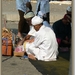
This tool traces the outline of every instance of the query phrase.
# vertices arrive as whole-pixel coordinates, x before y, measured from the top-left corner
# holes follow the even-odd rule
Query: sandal
[[[24,56],[20,58],[21,60],[28,59],[28,56],[24,55]]]

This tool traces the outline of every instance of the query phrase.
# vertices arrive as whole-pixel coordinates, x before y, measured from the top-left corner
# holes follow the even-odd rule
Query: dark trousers
[[[18,25],[18,32],[23,33],[28,33],[30,29],[30,28],[27,22],[26,23],[26,19],[24,17],[24,12],[20,10],[18,10],[20,19]]]

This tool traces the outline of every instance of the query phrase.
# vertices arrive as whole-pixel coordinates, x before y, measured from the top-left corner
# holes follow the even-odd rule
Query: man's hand
[[[29,39],[31,40],[27,40],[25,41],[31,43],[34,42],[34,39]]]
[[[65,40],[61,41],[65,44],[69,45],[71,43],[69,41]]]
[[[26,35],[25,40],[29,40],[31,36],[32,35]]]

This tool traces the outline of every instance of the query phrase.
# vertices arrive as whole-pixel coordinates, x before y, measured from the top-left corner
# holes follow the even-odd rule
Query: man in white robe
[[[26,42],[23,44],[26,52],[27,53],[29,58],[32,59],[36,60],[37,58],[37,60],[48,61],[55,61],[57,59],[58,51],[58,46],[57,41],[55,35],[55,34],[52,29],[43,25],[42,26],[43,19],[39,18],[41,17],[36,16],[32,18],[32,24],[35,30],[36,30],[35,37],[33,42]]]
[[[30,26],[30,30],[26,37],[25,37],[27,41],[30,37],[33,38],[34,38],[36,30],[34,28],[31,23],[31,20],[34,16],[34,12],[28,12],[28,13],[24,15],[24,17]],[[48,27],[53,28],[51,26],[48,22],[43,20],[43,25],[47,26]],[[44,15],[41,11],[39,11],[38,16],[42,18]]]

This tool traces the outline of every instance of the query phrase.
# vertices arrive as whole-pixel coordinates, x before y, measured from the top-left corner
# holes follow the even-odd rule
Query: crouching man
[[[28,42],[25,41],[23,45],[26,53],[28,54],[28,58],[35,60],[38,59],[36,60],[49,61],[55,61],[57,59],[58,51],[58,46],[57,41],[55,35],[55,34],[51,28],[44,25],[43,24],[43,19],[42,19],[38,16],[36,16],[32,18],[32,24],[34,28],[36,31],[34,39],[34,41],[30,42],[26,41]]]

